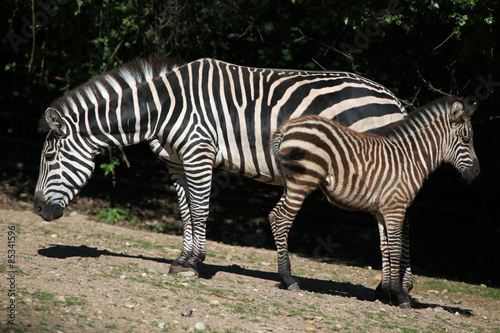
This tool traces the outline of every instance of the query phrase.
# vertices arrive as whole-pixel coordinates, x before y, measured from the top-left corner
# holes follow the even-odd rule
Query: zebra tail
[[[276,160],[284,162],[289,162],[293,163],[302,160],[305,156],[306,151],[298,147],[292,147],[288,153],[283,153],[281,150],[281,145],[284,134],[281,130],[275,133],[272,139],[271,148],[272,152],[276,159]]]

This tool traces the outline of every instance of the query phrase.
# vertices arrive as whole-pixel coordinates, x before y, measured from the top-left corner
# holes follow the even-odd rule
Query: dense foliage
[[[433,179],[433,187],[423,187],[428,205],[452,207],[459,205],[466,218],[457,221],[439,221],[444,227],[434,230],[434,222],[422,222],[420,229],[430,230],[431,238],[439,242],[438,235],[445,236],[447,228],[460,229],[467,237],[461,239],[463,248],[486,256],[486,260],[499,262],[498,239],[500,235],[499,214],[492,207],[500,196],[500,114],[500,86],[498,1],[460,0],[368,0],[357,2],[342,0],[126,0],[4,0],[0,5],[2,40],[0,45],[2,74],[0,94],[1,110],[0,134],[2,144],[2,159],[38,161],[38,149],[30,150],[15,144],[29,138],[43,139],[36,132],[36,121],[25,120],[38,117],[52,100],[92,77],[131,59],[157,53],[188,62],[201,57],[211,57],[247,66],[311,69],[343,70],[356,72],[388,87],[411,108],[429,102],[444,93],[468,96],[480,102],[480,108],[474,118],[477,152],[482,165],[482,175],[471,188],[461,184],[450,185],[456,178],[446,169]]]

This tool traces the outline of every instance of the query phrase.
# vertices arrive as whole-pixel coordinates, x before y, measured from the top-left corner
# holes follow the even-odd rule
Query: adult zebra
[[[452,164],[466,180],[470,181],[478,175],[480,170],[473,144],[470,118],[475,109],[459,98],[452,97],[442,99],[414,111],[406,118],[388,129],[387,137],[358,133],[333,121],[315,116],[308,116],[292,120],[283,125],[273,137],[272,148],[285,182],[283,195],[269,216],[278,252],[278,268],[281,278],[290,289],[299,288],[291,275],[287,247],[287,236],[294,219],[306,197],[319,186],[331,203],[345,209],[368,211],[376,217],[379,227],[383,277],[381,287],[389,301],[394,296],[401,307],[410,307],[409,292],[413,285],[409,262],[402,262],[410,257],[401,252],[408,239],[404,240],[403,222],[407,208],[412,202],[427,176],[443,161]]]
[[[211,59],[202,59],[177,67],[168,67],[165,59],[156,58],[145,61],[136,60],[116,70],[98,77],[71,91],[48,107],[42,120],[42,127],[49,131],[42,151],[40,173],[35,192],[35,212],[48,221],[59,218],[68,204],[90,178],[94,169],[94,156],[105,148],[112,146],[125,146],[147,141],[155,155],[166,163],[178,195],[183,225],[183,242],[181,255],[171,264],[170,273],[197,274],[197,264],[205,259],[205,227],[208,211],[213,167],[235,172],[266,183],[281,184],[281,179],[269,148],[270,135],[284,121],[305,114],[314,114],[334,119],[359,131],[377,133],[390,124],[403,118],[405,111],[393,94],[380,85],[357,75],[343,72],[322,72],[251,68],[239,66]]]

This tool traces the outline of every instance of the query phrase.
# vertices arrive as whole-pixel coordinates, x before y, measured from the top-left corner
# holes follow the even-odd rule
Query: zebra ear
[[[451,117],[450,117],[453,122],[460,122],[461,120],[464,116],[466,112],[465,111],[464,105],[462,101],[458,100],[454,102],[451,107]]]
[[[47,108],[45,115],[45,119],[50,128],[58,135],[62,135],[65,131],[65,126],[59,114],[53,109],[49,108],[48,110]]]

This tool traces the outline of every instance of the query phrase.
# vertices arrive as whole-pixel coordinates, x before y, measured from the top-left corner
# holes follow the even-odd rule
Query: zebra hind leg
[[[287,242],[288,232],[291,226],[291,222],[287,223],[278,218],[279,204],[277,205],[269,215],[269,219],[271,226],[277,249],[278,263],[278,272],[280,276],[283,286],[287,289],[291,291],[299,291],[300,289],[299,285],[294,279],[291,274],[291,265],[288,253],[288,246]]]
[[[303,183],[300,185],[295,184],[296,178],[288,177],[283,194],[278,203],[270,213],[269,218],[277,250],[278,262],[278,271],[284,285],[288,290],[295,291],[301,290],[298,284],[293,278],[291,274],[291,266],[288,251],[288,234],[293,222],[301,207],[304,200],[311,192],[317,188],[317,183],[312,183],[308,186]]]

